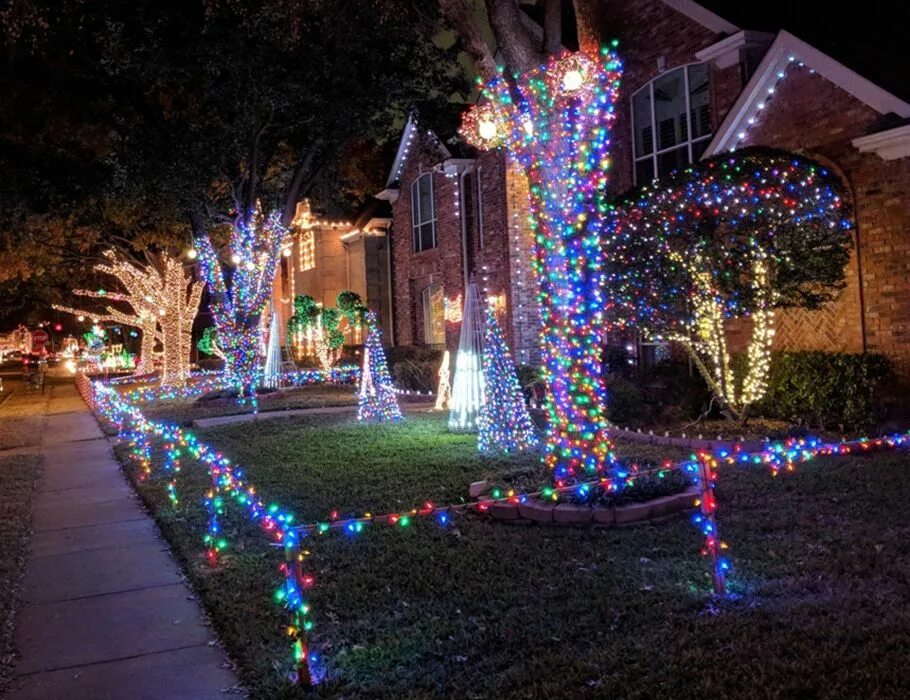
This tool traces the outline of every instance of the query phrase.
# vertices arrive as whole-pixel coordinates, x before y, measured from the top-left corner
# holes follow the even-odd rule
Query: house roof
[[[418,113],[416,109],[410,112],[402,134],[396,154],[386,182],[386,189],[394,189],[400,178],[401,173],[405,166],[413,141],[418,135],[421,127]],[[451,157],[451,153],[433,131],[428,129],[427,133],[438,147],[443,158]]]
[[[777,33],[781,28],[800,38],[890,92],[910,102],[910,77],[906,68],[910,63],[910,45],[907,41],[907,28],[910,24],[910,2],[869,2],[861,5],[852,0],[827,0],[823,3],[792,0],[763,0],[759,2],[731,2],[727,0],[698,0],[698,4],[745,28]]]
[[[805,66],[854,96],[881,114],[896,114],[903,118],[910,118],[910,104],[877,85],[811,45],[786,31],[780,31],[760,62],[754,73],[720,126],[705,152],[704,158],[735,148],[745,138],[749,127],[756,122],[767,101],[772,101],[777,84],[795,67]]]

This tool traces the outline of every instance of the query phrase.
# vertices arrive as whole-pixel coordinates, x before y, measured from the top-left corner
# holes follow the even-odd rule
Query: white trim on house
[[[699,62],[712,62],[720,69],[727,68],[736,64],[743,58],[743,54],[756,49],[764,50],[772,43],[775,34],[748,30],[743,30],[694,53]]]
[[[732,34],[739,31],[740,28],[692,0],[661,0],[664,4],[689,18],[708,29],[719,34]]]
[[[862,153],[873,152],[884,160],[893,160],[905,157],[910,157],[910,123],[895,128],[854,139],[851,143]]]
[[[745,137],[745,132],[756,119],[769,97],[773,95],[777,82],[782,79],[792,64],[804,64],[812,70],[882,114],[895,113],[902,117],[910,117],[910,105],[792,34],[782,30],[778,34],[753,75],[728,113],[705,152],[703,158],[735,149]]]
[[[392,186],[400,179],[401,173],[405,167],[412,143],[419,133],[419,126],[416,112],[412,111],[408,116],[396,154],[386,182],[386,188],[377,197],[381,199],[388,199],[392,201],[391,197],[379,196],[395,190]],[[427,134],[432,138],[445,158],[450,158],[451,154],[432,131],[428,129]]]

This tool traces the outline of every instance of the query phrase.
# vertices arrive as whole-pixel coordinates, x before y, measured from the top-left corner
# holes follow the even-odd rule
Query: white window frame
[[[435,207],[435,193],[432,173],[423,173],[411,183],[411,207],[412,229],[412,247],[414,252],[421,252],[438,247],[437,232],[437,221]],[[419,192],[420,182],[425,178],[429,178],[430,188],[431,217],[426,219],[420,208],[420,199]],[[428,247],[421,247],[420,227],[428,223],[432,225],[432,245]]]
[[[690,122],[691,116],[691,108],[689,84],[689,67],[704,65],[708,67],[708,84],[710,90],[710,65],[699,62],[694,62],[674,67],[662,72],[633,93],[630,101],[633,163],[633,182],[637,185],[644,184],[638,182],[637,164],[651,158],[654,176],[659,178],[658,163],[658,156],[680,149],[684,144],[687,148],[687,155],[688,165],[693,162],[693,145],[701,142],[710,140],[713,136],[713,128],[708,134],[692,139],[693,128]],[[685,144],[679,143],[658,151],[655,102],[654,97],[654,83],[664,77],[681,69],[683,70],[685,99],[685,113],[687,121],[687,138]],[[652,149],[651,153],[641,156],[637,154],[637,139],[635,115],[635,98],[645,90],[649,90],[650,106]]]

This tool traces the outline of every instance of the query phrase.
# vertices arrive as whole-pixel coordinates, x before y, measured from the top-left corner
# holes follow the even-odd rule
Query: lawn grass
[[[356,387],[352,385],[339,385],[324,384],[284,389],[277,392],[262,394],[258,397],[259,412],[280,411],[305,408],[316,408],[357,405]],[[187,399],[176,399],[143,406],[142,409],[147,417],[157,420],[164,420],[186,426],[191,425],[194,420],[218,416],[236,415],[251,412],[251,407],[231,398],[211,399],[195,397]]]
[[[337,534],[311,540],[310,572],[317,578],[311,597],[316,623],[311,645],[324,656],[329,676],[314,697],[635,697],[908,697],[910,687],[910,458],[906,452],[819,460],[777,479],[760,469],[723,468],[718,489],[720,527],[735,567],[731,600],[711,601],[707,564],[698,555],[700,535],[684,520],[610,530],[506,525],[466,515],[446,530],[421,522],[405,530],[374,527],[353,541]],[[486,460],[476,454],[475,436],[448,434],[442,417],[413,413],[400,425],[362,426],[344,416],[309,416],[197,431],[242,466],[263,497],[289,507],[302,521],[321,517],[335,507],[341,514],[411,508],[427,497],[440,504],[465,498],[469,482],[490,476],[519,475],[535,470],[533,457]],[[197,501],[208,481],[199,469],[188,464],[181,485],[182,503],[176,510],[169,506],[161,481],[139,487],[189,574],[254,698],[306,696],[282,680],[290,668],[288,643],[280,635],[287,616],[271,600],[279,557],[260,534],[231,514],[224,521],[230,545],[221,567],[211,569],[202,560],[205,517]],[[619,445],[619,452],[650,460],[668,455],[661,449],[638,445]]]
[[[0,695],[4,691],[12,671],[11,647],[13,628],[13,616],[18,596],[18,586],[25,562],[33,505],[40,477],[40,456],[36,454],[19,454],[8,456],[0,455]],[[0,422],[7,420],[0,417]]]

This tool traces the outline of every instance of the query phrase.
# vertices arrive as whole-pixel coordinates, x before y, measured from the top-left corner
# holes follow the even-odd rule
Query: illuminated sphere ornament
[[[233,253],[230,257],[231,262],[235,265],[237,265],[241,262],[241,258],[239,254]]]
[[[191,260],[195,260],[196,259],[198,255],[198,251],[194,248],[190,248],[187,253],[187,257]]]
[[[500,130],[501,118],[496,108],[491,103],[485,103],[476,106],[470,111],[463,115],[460,132],[467,142],[479,148],[486,149],[495,148],[502,144],[502,135]]]

